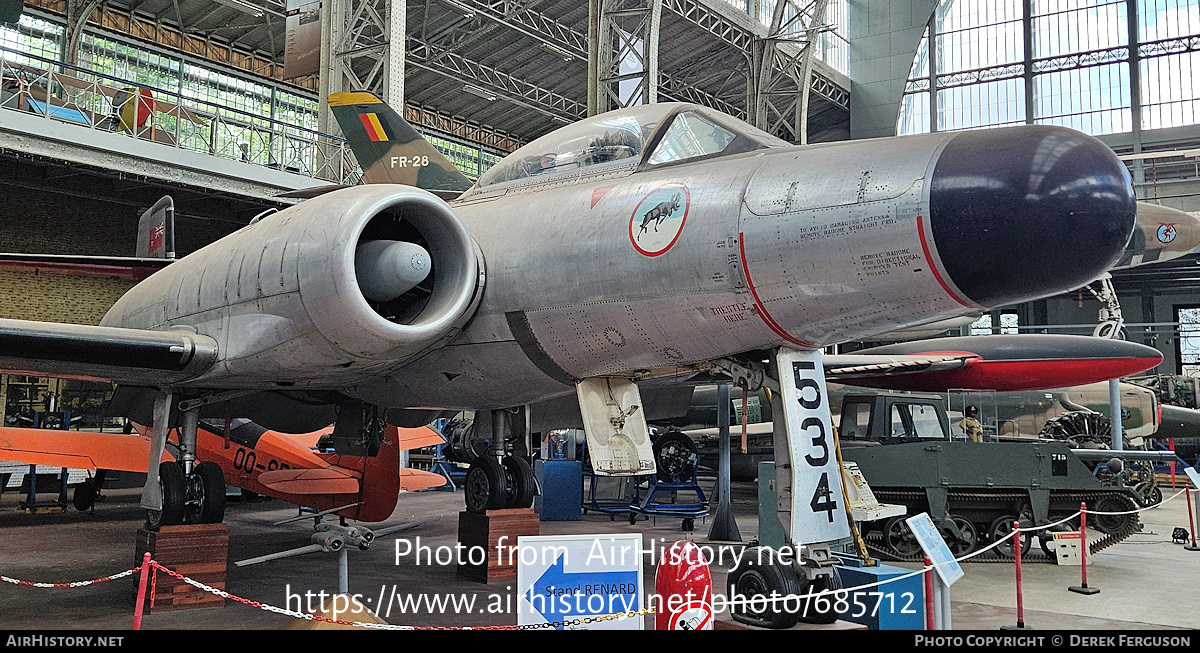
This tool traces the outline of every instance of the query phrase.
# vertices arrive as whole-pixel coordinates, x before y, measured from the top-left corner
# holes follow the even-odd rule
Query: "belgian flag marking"
[[[363,113],[358,114],[368,136],[372,142],[381,142],[390,140],[383,126],[375,113]]]

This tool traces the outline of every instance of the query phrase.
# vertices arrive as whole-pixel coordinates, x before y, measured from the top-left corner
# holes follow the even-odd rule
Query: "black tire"
[[[464,495],[467,511],[482,514],[489,510],[503,509],[507,502],[507,488],[504,470],[501,465],[493,456],[485,455],[478,458],[472,463],[467,475]]]
[[[1055,541],[1051,535],[1050,537],[1039,537],[1039,544],[1044,554],[1053,562],[1057,563],[1057,556],[1053,546]]]
[[[226,505],[225,484],[222,469],[215,462],[201,462],[194,469],[188,483],[189,491],[194,496],[189,497],[187,508],[187,518],[189,523],[198,524],[222,523]],[[191,503],[197,499],[199,503]]]
[[[962,540],[955,538],[946,539],[947,544],[955,557],[960,557],[970,553],[978,548],[979,538],[977,530],[974,524],[966,518],[959,515],[950,514],[949,516],[954,522],[963,536]]]
[[[994,520],[988,529],[989,539],[993,543],[1000,539],[1008,539],[1007,543],[999,545],[993,550],[1001,557],[1015,558],[1015,548],[1011,542],[1014,522],[1017,521],[1017,517],[1012,515],[1005,515]],[[1020,538],[1021,552],[1023,556],[1029,552],[1032,544],[1030,533],[1026,533]]]
[[[691,480],[697,461],[698,448],[694,441],[688,436],[680,431],[673,430],[660,435],[653,444],[653,452],[655,460],[657,476],[660,482],[685,482]]]
[[[89,511],[95,505],[95,501],[98,493],[96,485],[93,479],[90,478],[75,487],[72,499],[74,508],[78,511],[83,512]]]
[[[682,530],[686,532],[692,532],[694,529],[694,519],[688,518],[682,520]]]
[[[1161,488],[1155,483],[1151,489],[1148,496],[1146,505],[1147,507],[1160,505],[1163,500],[1163,496]]]
[[[147,526],[149,530],[157,530],[163,526],[183,525],[184,521],[185,505],[186,479],[181,466],[173,462],[162,462],[159,468],[159,480],[163,498],[161,511],[147,510]]]
[[[503,467],[506,473],[506,493],[508,500],[506,508],[523,509],[532,507],[536,487],[536,483],[531,465],[523,458],[518,456],[506,456],[503,460]]]
[[[895,556],[902,559],[908,559],[921,554],[921,548],[915,537],[905,521],[905,517],[899,516],[888,519],[883,528],[883,541],[887,550]]]
[[[817,610],[818,601],[814,598],[807,603],[807,608],[800,617],[801,622],[815,624],[831,624],[837,621],[840,615],[835,608],[837,597],[835,593],[820,597],[828,600],[827,609],[823,611]],[[843,588],[839,573],[834,569],[832,574],[827,576],[821,576],[810,585],[812,594],[829,590],[836,591]],[[827,605],[823,601],[821,605]]]
[[[628,521],[631,526],[636,524],[637,518],[637,513],[631,512],[628,515]]]
[[[752,599],[756,597],[770,598],[773,592],[776,596],[799,595],[799,585],[791,569],[778,563],[777,558],[768,552],[759,553],[764,547],[746,548],[739,565],[731,570],[727,578],[727,594],[730,598],[745,599],[743,603],[736,603],[729,608],[731,618],[741,623],[773,629],[783,629],[792,627],[797,623],[799,616],[797,610],[788,610],[788,604],[795,603],[782,601],[764,602],[757,606]]]

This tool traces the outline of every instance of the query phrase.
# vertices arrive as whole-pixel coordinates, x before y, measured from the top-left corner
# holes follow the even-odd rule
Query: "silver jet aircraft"
[[[415,187],[381,184],[335,190],[267,216],[151,275],[118,300],[98,327],[0,319],[0,368],[8,371],[117,381],[114,407],[160,436],[150,459],[157,462],[168,426],[180,425],[183,473],[150,474],[142,501],[158,524],[182,520],[180,501],[198,502],[219,489],[196,482],[195,435],[200,416],[251,418],[268,429],[306,433],[336,421],[333,443],[340,453],[368,455],[378,448],[385,422],[406,426],[426,423],[445,410],[477,410],[476,428],[492,435],[492,454],[473,467],[468,479],[467,508],[481,510],[526,504],[534,481],[522,456],[505,455],[505,441],[571,416],[585,425],[596,471],[615,474],[653,472],[645,418],[691,396],[670,391],[670,381],[706,371],[763,377],[762,360],[777,348],[809,349],[1057,294],[1094,281],[1118,260],[1134,227],[1136,204],[1128,173],[1112,151],[1092,137],[1065,128],[1036,126],[794,147],[724,113],[689,104],[656,104],[608,113],[562,128],[515,151],[450,203]],[[423,140],[412,157],[389,156],[391,166],[449,165]],[[389,131],[364,118],[373,142],[387,141]]]

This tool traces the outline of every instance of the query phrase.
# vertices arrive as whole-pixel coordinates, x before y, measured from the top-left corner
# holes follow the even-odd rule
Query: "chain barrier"
[[[112,575],[90,580],[64,583],[52,583],[34,582],[17,579],[2,575],[0,575],[0,581],[6,582],[16,585],[43,588],[69,588],[82,587],[106,582],[126,577],[138,572],[142,569],[140,565],[131,569]]]

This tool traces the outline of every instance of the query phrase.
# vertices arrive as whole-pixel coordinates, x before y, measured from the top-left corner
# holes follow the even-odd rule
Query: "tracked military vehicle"
[[[999,539],[1011,538],[1014,521],[1024,527],[1049,525],[1077,512],[1082,501],[1093,511],[1116,513],[1138,509],[1138,495],[1128,487],[1103,484],[1063,442],[974,442],[954,439],[942,396],[931,394],[849,394],[844,399],[839,430],[844,460],[856,462],[880,502],[906,505],[909,515],[928,511],[956,556],[964,555]],[[869,548],[880,557],[919,562],[924,554],[901,516],[873,524],[864,534]],[[1137,528],[1137,514],[1089,516],[1089,552],[1097,552],[1130,536]],[[1044,557],[1035,554],[1033,558],[1053,560],[1050,530],[1022,539],[1022,555],[1030,549],[1033,538],[1039,539]],[[1015,554],[1013,544],[1003,544],[973,560],[1003,560]],[[1074,519],[1053,530],[1078,530],[1078,523]]]

